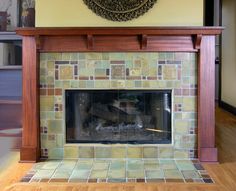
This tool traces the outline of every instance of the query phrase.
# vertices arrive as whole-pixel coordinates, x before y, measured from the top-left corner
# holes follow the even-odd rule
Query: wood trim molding
[[[87,52],[91,51],[102,52],[108,51],[113,52],[123,51],[132,52],[164,51],[187,52],[196,52],[198,56],[198,147],[199,151],[198,156],[202,162],[217,162],[217,150],[215,147],[214,89],[215,75],[214,70],[215,50],[215,35],[219,35],[224,28],[221,27],[137,27],[135,28],[27,28],[17,29],[17,34],[23,35],[23,137],[21,153],[21,161],[29,161],[34,162],[38,161],[40,157],[39,124],[39,78],[38,70],[39,64],[39,52]]]

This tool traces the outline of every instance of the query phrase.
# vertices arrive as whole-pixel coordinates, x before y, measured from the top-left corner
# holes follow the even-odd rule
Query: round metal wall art
[[[90,9],[95,13],[100,16],[109,20],[116,21],[120,21],[118,22],[131,20],[137,18],[142,15],[146,13],[147,11],[153,7],[153,5],[158,1],[156,0],[83,0],[84,2],[88,7]]]

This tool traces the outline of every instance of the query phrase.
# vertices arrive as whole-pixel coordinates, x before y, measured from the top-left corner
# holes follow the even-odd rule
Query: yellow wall
[[[83,0],[36,0],[36,27],[57,27],[80,26],[187,26],[203,26],[203,0],[158,0],[157,2],[151,10],[143,16],[131,21],[125,22],[115,22],[109,21],[100,17],[96,15],[90,10],[86,6],[83,2]]]
[[[223,30],[222,45],[222,101],[223,101],[235,107],[236,107],[236,84],[235,86],[236,78],[236,26],[236,1],[234,0],[224,0],[223,3],[222,11],[222,15],[223,19],[222,18],[223,25],[225,28],[224,32]]]

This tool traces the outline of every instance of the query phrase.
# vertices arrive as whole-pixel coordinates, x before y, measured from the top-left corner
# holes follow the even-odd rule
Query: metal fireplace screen
[[[155,144],[167,144],[171,143],[171,113],[172,109],[171,102],[171,90],[151,90],[153,91],[145,90],[136,91],[132,90],[66,90],[65,97],[66,95],[66,135],[67,143],[112,143]]]

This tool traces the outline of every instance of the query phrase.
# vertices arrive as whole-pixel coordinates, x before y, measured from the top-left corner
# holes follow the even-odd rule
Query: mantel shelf
[[[216,35],[221,33],[221,31],[225,28],[221,27],[39,27],[37,28],[19,28],[16,30],[18,35],[27,36],[36,36],[40,35],[51,36],[66,35],[64,36],[75,35],[136,35],[138,34],[143,35],[141,34],[150,35]]]

